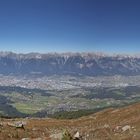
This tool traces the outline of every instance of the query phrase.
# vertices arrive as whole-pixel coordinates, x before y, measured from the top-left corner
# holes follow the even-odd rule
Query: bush
[[[72,136],[70,134],[67,130],[65,130],[62,137],[62,140],[72,140]]]

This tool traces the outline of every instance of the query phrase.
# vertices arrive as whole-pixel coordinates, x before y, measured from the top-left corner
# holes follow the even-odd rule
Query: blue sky
[[[41,53],[50,52],[66,52],[71,51],[75,52],[92,51],[99,51],[112,53],[136,53],[140,52],[140,0],[0,0],[0,50],[2,51],[27,52],[43,52]]]

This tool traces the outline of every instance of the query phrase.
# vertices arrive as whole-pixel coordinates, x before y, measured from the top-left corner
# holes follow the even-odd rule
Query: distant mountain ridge
[[[62,75],[66,74],[73,75],[82,75],[95,76],[102,75],[106,76],[111,75],[139,75],[140,73],[140,56],[124,55],[108,55],[101,53],[52,53],[42,54],[38,53],[18,54],[10,52],[0,52],[0,74],[8,75],[11,74],[34,74],[51,75],[55,74],[56,75]]]

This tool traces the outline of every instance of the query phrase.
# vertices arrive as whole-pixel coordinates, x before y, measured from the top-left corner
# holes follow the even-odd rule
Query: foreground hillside
[[[139,140],[140,138],[140,103],[133,105],[119,109],[108,109],[89,116],[84,117],[74,120],[65,120],[43,119],[34,119],[30,118],[20,119],[6,119],[2,118],[0,124],[0,140],[32,140],[61,140],[62,134],[63,133],[67,134],[67,130],[73,138],[74,134],[76,136],[74,137],[79,137],[79,133],[82,138],[80,139],[89,140]]]

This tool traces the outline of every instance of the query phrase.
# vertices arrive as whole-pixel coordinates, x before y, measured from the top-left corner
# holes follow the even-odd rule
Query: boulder
[[[131,127],[132,126],[127,125],[123,127],[122,126],[122,130],[123,132],[130,131]]]

